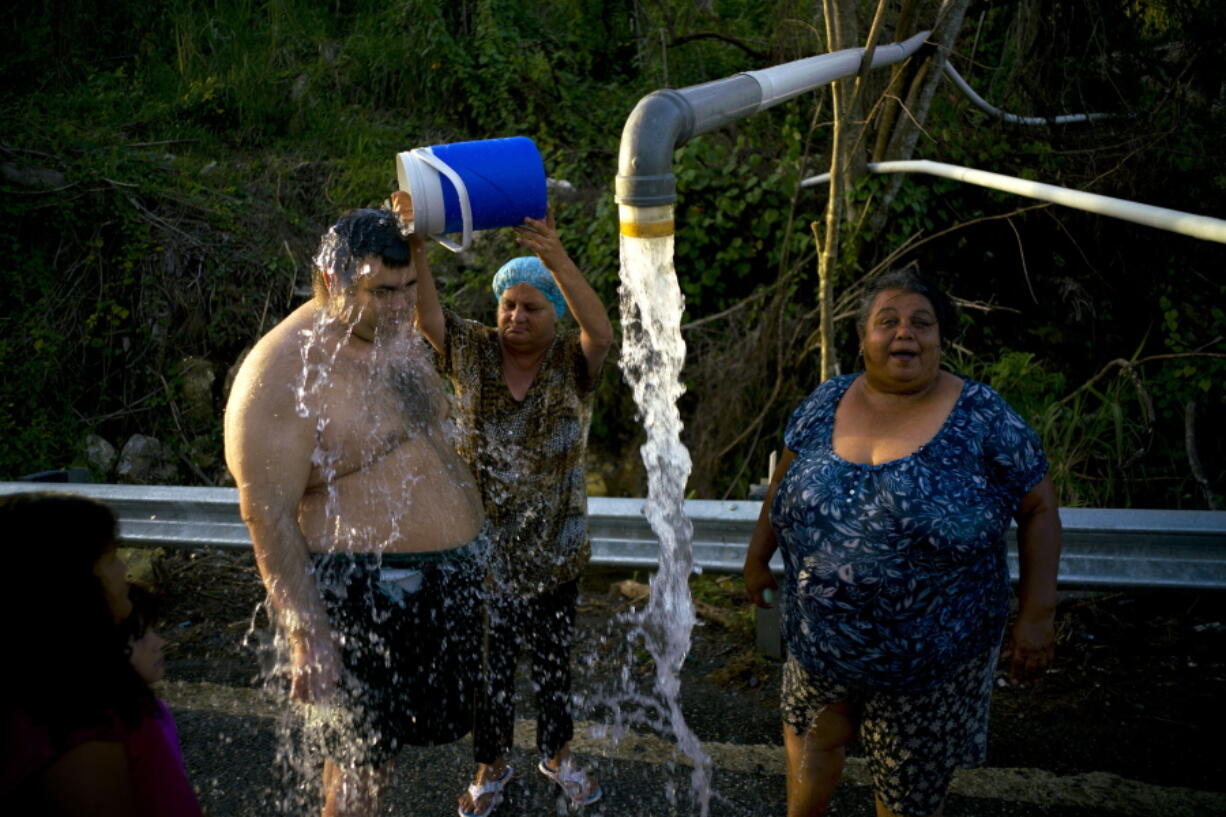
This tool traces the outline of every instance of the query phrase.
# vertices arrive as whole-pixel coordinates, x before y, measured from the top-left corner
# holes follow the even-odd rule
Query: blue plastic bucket
[[[473,231],[520,225],[525,217],[544,218],[547,208],[545,174],[542,159],[533,141],[525,136],[456,143],[417,148],[397,155],[397,169],[400,189],[411,193],[414,205],[414,232],[435,236],[447,248],[457,251],[470,247]],[[463,237],[459,245],[440,236],[446,233],[460,233]]]

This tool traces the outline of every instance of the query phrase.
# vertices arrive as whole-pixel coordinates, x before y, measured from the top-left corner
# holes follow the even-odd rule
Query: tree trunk
[[[833,115],[830,172],[824,234],[819,235],[816,222],[812,226],[818,251],[820,322],[820,377],[823,382],[834,374],[833,295],[841,244],[840,239],[842,222],[856,219],[850,195],[856,179],[866,171],[862,146],[866,123],[862,112],[866,77],[884,20],[887,0],[879,0],[872,22],[858,72],[854,80],[839,80],[832,84]],[[857,27],[852,13],[845,13],[836,0],[823,0],[829,52],[840,50],[857,41]]]
[[[899,118],[888,141],[882,160],[895,160],[910,159],[914,153],[921,129],[937,87],[943,78],[943,68],[947,53],[956,42],[970,0],[944,0],[929,40],[938,46],[913,83],[908,102],[910,113]],[[885,190],[869,223],[869,234],[876,234],[882,230],[889,216],[890,205],[904,182],[904,174],[891,174]]]

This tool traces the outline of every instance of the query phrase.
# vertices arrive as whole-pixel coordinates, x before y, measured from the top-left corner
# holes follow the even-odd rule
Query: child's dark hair
[[[0,598],[0,618],[10,623],[8,650],[21,657],[22,671],[0,673],[0,697],[6,710],[18,710],[49,729],[54,741],[81,729],[111,723],[115,717],[134,724],[149,693],[127,659],[122,638],[94,565],[116,547],[117,522],[109,507],[86,497],[67,493],[37,491],[0,497],[0,530],[4,531],[10,574],[18,578]]]
[[[132,606],[132,612],[120,625],[120,634],[126,644],[141,639],[155,623],[159,615],[159,603],[157,597],[149,590],[139,584],[132,584],[129,588],[129,596]]]

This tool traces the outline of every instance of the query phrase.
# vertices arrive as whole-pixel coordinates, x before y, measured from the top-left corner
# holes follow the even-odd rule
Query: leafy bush
[[[564,241],[613,314],[616,310],[619,234],[611,191],[622,124],[637,100],[655,88],[694,84],[825,50],[811,5],[788,0],[641,3],[591,0],[312,3],[305,0],[158,5],[74,0],[49,13],[38,3],[16,7],[0,40],[0,160],[9,301],[1,314],[0,477],[80,463],[84,434],[97,432],[117,444],[138,431],[171,444],[182,482],[221,482],[219,417],[227,371],[249,344],[303,298],[317,237],[342,210],[381,203],[394,183],[393,155],[418,145],[521,133],[537,141],[551,176],[573,183],[576,193],[553,201]],[[871,176],[851,196],[847,248],[836,269],[838,357],[845,371],[856,365],[855,338],[847,319],[863,276],[883,265],[916,264],[958,297],[992,311],[966,310],[965,365],[1000,388],[1044,434],[1066,502],[1200,507],[1215,501],[1226,473],[1226,435],[1206,419],[1221,413],[1225,330],[1220,249],[1202,242],[939,180],[908,178],[877,231],[868,228],[889,181]],[[1223,152],[1221,17],[1203,2],[1125,4],[1030,0],[977,7],[952,58],[984,96],[1007,109],[1039,114],[1105,109],[1122,115],[1087,127],[1019,128],[991,119],[942,86],[930,109],[917,155],[1198,212],[1226,213],[1226,177],[1213,163]],[[818,92],[692,140],[677,152],[677,267],[687,300],[686,441],[696,453],[692,490],[700,496],[740,495],[760,476],[792,408],[815,384],[816,275],[812,224],[820,230],[825,193],[797,181],[825,169],[829,114]],[[591,443],[614,494],[640,491],[633,408],[612,364],[601,384]],[[432,254],[446,299],[474,317],[490,316],[489,274],[518,249],[505,235],[492,235],[464,255]],[[216,374],[211,421],[191,420],[182,362],[203,359]],[[1204,473],[1191,473],[1188,428]]]

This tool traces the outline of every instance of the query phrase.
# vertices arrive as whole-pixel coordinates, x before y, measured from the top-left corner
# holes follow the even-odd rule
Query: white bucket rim
[[[413,231],[420,236],[434,236],[442,233],[445,226],[445,211],[441,181],[438,173],[430,167],[416,154],[420,151],[429,151],[429,148],[418,148],[413,150],[397,153],[397,168],[398,182],[400,189],[412,195],[414,208]]]

